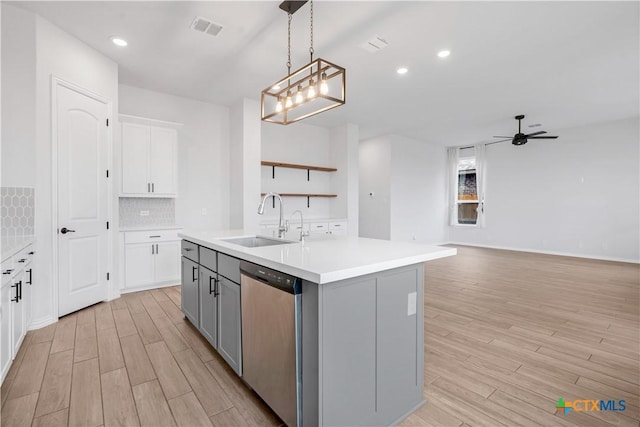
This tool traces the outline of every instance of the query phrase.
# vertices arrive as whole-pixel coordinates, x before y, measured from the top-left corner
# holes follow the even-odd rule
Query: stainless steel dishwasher
[[[244,261],[240,262],[241,279],[242,336],[243,360],[243,378],[253,389],[289,427],[302,426],[301,326],[301,279]]]

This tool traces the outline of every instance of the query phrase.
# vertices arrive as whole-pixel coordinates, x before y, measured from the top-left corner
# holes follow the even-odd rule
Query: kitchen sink
[[[278,245],[286,244],[297,243],[296,241],[285,240],[281,239],[271,238],[260,236],[247,236],[243,237],[224,239],[220,239],[224,242],[230,243],[250,248],[259,247]]]

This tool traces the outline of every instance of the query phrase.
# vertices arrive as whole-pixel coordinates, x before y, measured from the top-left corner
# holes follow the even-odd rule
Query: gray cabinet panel
[[[422,359],[418,356],[424,351],[417,346],[422,343],[422,330],[420,326],[423,322],[422,311],[423,300],[418,288],[417,269],[379,276],[377,283],[377,385],[377,408],[380,414],[404,414],[416,406],[422,399]]]
[[[189,259],[182,257],[182,277],[181,294],[182,310],[186,317],[191,321],[194,326],[199,327],[199,315],[198,311],[199,307],[198,270],[198,264]]]
[[[214,348],[218,348],[218,305],[217,286],[218,274],[200,265],[200,298],[199,302],[200,322],[200,331]]]
[[[207,268],[212,271],[216,272],[218,271],[217,264],[217,252],[208,248],[201,246],[199,248],[199,264]]]
[[[219,285],[219,312],[218,351],[238,375],[242,375],[241,342],[241,326],[240,285],[231,281],[221,275]]]
[[[231,257],[221,253],[218,253],[218,273],[236,283],[240,283],[240,272],[239,270],[240,260],[236,258]]]
[[[322,425],[376,425],[376,315],[376,282],[373,278],[345,285],[323,285],[321,345],[322,361]]]
[[[187,258],[197,263],[199,262],[198,250],[198,246],[194,243],[184,240],[182,240],[181,245],[181,250],[182,256]]]

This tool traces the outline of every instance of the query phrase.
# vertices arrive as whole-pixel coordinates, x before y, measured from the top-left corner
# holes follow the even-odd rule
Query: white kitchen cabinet
[[[329,234],[336,235],[347,235],[347,222],[345,221],[329,221],[328,226]]]
[[[123,291],[147,289],[169,284],[178,284],[180,279],[180,241],[177,235],[178,230],[150,230],[144,231],[125,232],[122,240],[124,269],[124,282]]]
[[[12,276],[11,261],[7,264],[3,263],[2,268],[2,286],[0,290],[0,376],[0,380],[3,380],[10,367],[13,356],[12,337],[12,332],[13,328],[12,321],[12,299],[14,295],[14,289],[11,287],[12,283]]]
[[[122,141],[122,197],[177,197],[177,129],[182,125],[174,123],[121,115]]]
[[[11,319],[12,329],[12,337],[11,344],[14,357],[17,353],[26,333],[25,316],[25,303],[23,290],[24,288],[24,271],[23,269],[13,276],[11,287],[11,293],[12,313]]]

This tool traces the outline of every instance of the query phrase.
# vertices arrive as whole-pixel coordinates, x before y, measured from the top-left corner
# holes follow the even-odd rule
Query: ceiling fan
[[[507,138],[502,140],[488,143],[488,145],[507,141],[511,141],[513,145],[519,146],[527,143],[529,139],[557,139],[559,136],[538,136],[547,133],[546,131],[540,131],[529,134],[523,134],[521,131],[521,120],[526,116],[522,115],[518,115],[514,117],[518,122],[518,132],[513,136],[494,136],[494,138]]]

